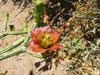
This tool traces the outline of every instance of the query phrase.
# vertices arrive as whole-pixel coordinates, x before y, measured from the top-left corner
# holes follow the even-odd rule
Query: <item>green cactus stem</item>
[[[26,48],[24,47],[20,47],[22,48],[17,48],[17,49],[11,52],[10,51],[2,54],[0,56],[0,60],[6,59],[6,58],[17,55],[21,53],[25,52]]]
[[[15,32],[14,31],[12,32],[4,32],[1,34],[0,35],[0,39],[8,35],[15,35],[26,34],[28,32],[26,31],[21,31],[23,32],[19,31]]]
[[[27,49],[26,52],[31,55],[39,58],[43,58],[43,55],[40,53],[36,53],[32,51]]]
[[[33,8],[34,14],[34,22],[38,24],[39,25],[42,20],[43,14],[43,2],[40,0],[37,0],[33,1],[34,10]]]
[[[24,41],[25,38],[23,36],[22,38],[18,40],[9,46],[6,47],[0,50],[0,54],[2,54],[14,48]]]
[[[27,23],[25,19],[22,23],[22,25],[24,29],[24,31],[27,31]]]
[[[4,14],[4,25],[3,23],[4,26],[3,31],[6,32],[7,28],[7,24],[9,16],[9,15],[6,11]]]

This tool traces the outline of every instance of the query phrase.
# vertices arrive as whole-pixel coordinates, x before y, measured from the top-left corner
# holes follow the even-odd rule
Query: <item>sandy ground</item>
[[[45,60],[43,59],[37,58],[30,55],[26,53],[22,53],[22,54],[17,55],[19,56],[14,56],[4,60],[0,61],[0,73],[4,72],[6,70],[8,71],[6,75],[32,75],[31,72],[34,72],[35,75],[68,75],[64,69],[66,68],[61,66],[63,65],[58,65],[58,66],[55,70],[55,66],[53,62],[54,62],[54,59],[48,59],[46,62],[42,60]],[[8,12],[9,14],[8,26],[8,30],[6,31],[9,31],[9,25],[13,25],[15,26],[15,30],[17,31],[19,30],[23,30],[21,23],[24,19],[28,18],[29,14],[29,13],[31,10],[31,5],[28,6],[30,7],[25,8],[22,12],[23,6],[23,2],[20,8],[18,8],[17,4],[15,7],[13,4],[12,0],[8,0],[6,4],[2,4],[2,2],[1,2],[2,0],[0,0],[0,33],[2,33],[3,23],[4,20],[3,15],[4,12]],[[6,47],[6,46],[11,44],[16,40],[23,36],[24,35],[7,35],[9,36],[4,37],[6,38],[0,39],[0,49]],[[28,28],[31,24],[32,26],[32,21],[29,21],[28,24]],[[48,61],[51,64],[47,65]],[[65,63],[64,61],[61,63]]]

